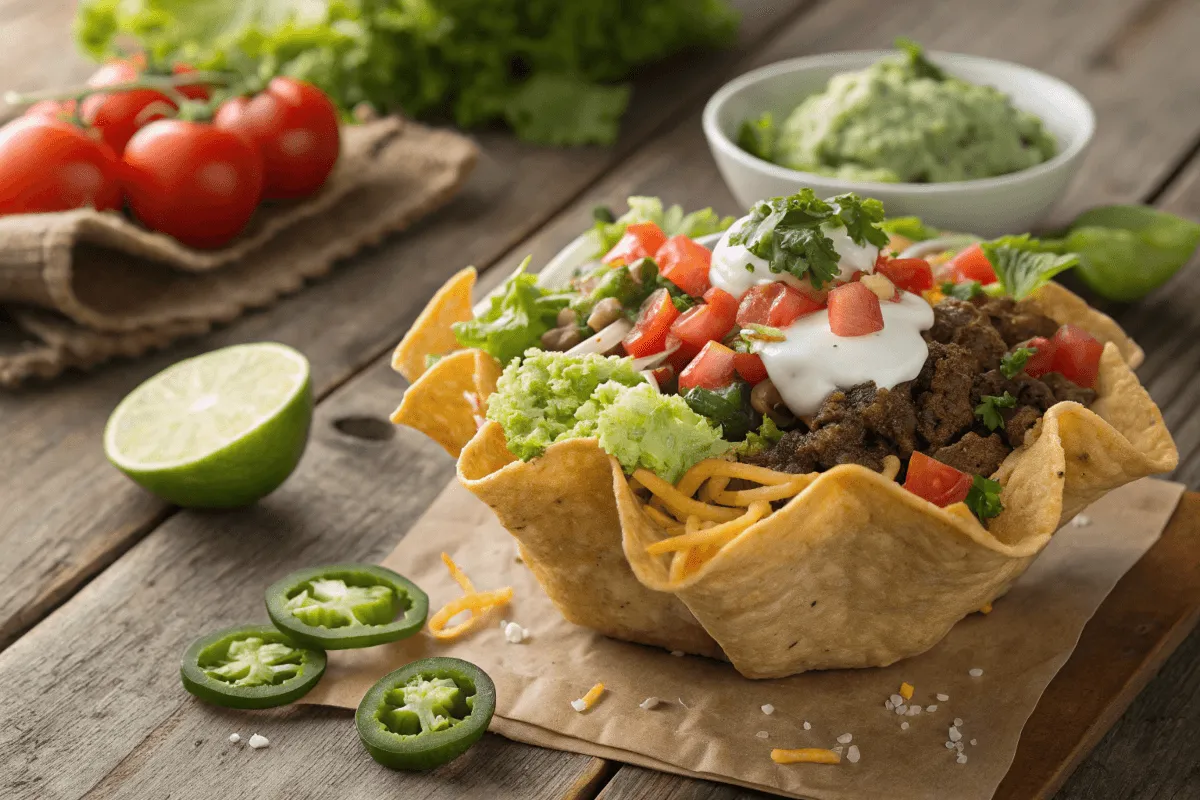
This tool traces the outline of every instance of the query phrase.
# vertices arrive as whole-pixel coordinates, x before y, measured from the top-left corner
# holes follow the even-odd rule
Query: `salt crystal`
[[[907,711],[908,707],[902,704],[897,706],[896,706],[894,710],[897,715],[904,715]]]
[[[228,741],[235,744],[239,743],[242,740],[239,734],[235,732],[228,737]]]
[[[925,711],[929,713],[937,712],[938,706],[939,705],[933,704],[925,707]]]
[[[908,722],[906,721],[901,723],[901,730],[906,730],[910,727]]]
[[[1091,519],[1083,514],[1077,514],[1071,521],[1071,526],[1079,528],[1086,527],[1091,524]]]
[[[983,674],[983,670],[980,668],[971,668],[968,674],[972,677],[981,677]]]
[[[769,735],[767,731],[760,731],[756,733],[756,737],[762,739],[768,739]]]
[[[907,716],[916,716],[921,714],[923,710],[921,706],[917,705],[914,705],[909,707],[907,712]]]
[[[961,727],[964,723],[962,719],[956,717],[953,721],[953,725],[957,727]]]
[[[960,741],[954,743],[955,749],[960,753],[962,753],[964,749],[964,744]]]
[[[837,742],[841,744],[849,744],[852,740],[852,734],[848,733],[841,734],[837,738]]]
[[[517,644],[523,642],[528,632],[515,622],[509,622],[504,629],[504,634],[505,638],[508,643]]]
[[[951,726],[948,734],[950,741],[954,742],[958,742],[962,737],[961,733],[957,727]]]
[[[639,705],[640,708],[644,710],[650,710],[658,706],[661,702],[658,697],[651,696],[642,701]]]
[[[804,720],[803,725],[803,729],[806,730],[811,730],[811,726],[809,722]]]
[[[977,739],[974,739],[974,738],[970,740],[970,744],[973,746],[977,745]]]
[[[587,709],[587,703],[582,699],[578,699],[571,701],[571,707],[576,711],[582,713]]]
[[[894,710],[894,705],[890,699],[887,699],[884,704],[886,709],[890,711]]]
[[[964,764],[968,762],[968,757],[964,754],[959,754],[956,759],[957,763]]]
[[[949,695],[940,693],[936,695],[936,699],[941,702],[945,702],[950,699]]]
[[[851,745],[847,752],[847,760],[851,763],[857,763],[861,757],[859,749],[856,745]]]
[[[894,694],[889,698],[894,706],[898,706],[902,705],[906,703],[905,699],[899,694]]]
[[[766,715],[770,715],[774,713],[775,709],[773,705],[769,704],[765,704],[761,706],[762,712]]]
[[[954,743],[951,741],[946,741],[945,744],[946,749],[954,749]]]
[[[249,746],[253,749],[261,749],[267,747],[270,743],[267,738],[258,734],[253,734],[249,740]]]

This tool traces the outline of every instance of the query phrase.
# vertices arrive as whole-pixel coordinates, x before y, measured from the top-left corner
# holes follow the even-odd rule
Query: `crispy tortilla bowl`
[[[1023,572],[1064,522],[1109,491],[1139,478],[1173,469],[1179,457],[1159,411],[1133,373],[1143,353],[1114,322],[1059,285],[1047,284],[1032,297],[1043,313],[1061,323],[1077,324],[1105,343],[1096,389],[1098,397],[1089,409],[1071,401],[1054,404],[992,477],[1001,483],[1004,511],[984,527],[961,502],[942,509],[905,490],[895,479],[899,462],[892,456],[881,474],[853,464],[802,476],[716,459],[703,460],[673,486],[640,469],[630,476],[590,438],[553,443],[541,457],[523,463],[508,451],[502,427],[485,419],[487,397],[495,388],[501,365],[481,350],[455,351],[451,323],[472,318],[470,296],[476,273],[469,268],[455,275],[435,296],[396,350],[394,367],[413,382],[391,420],[424,431],[458,459],[458,480],[488,505],[519,543],[525,561],[566,619],[614,638],[727,660],[747,678],[776,678],[814,669],[884,666],[930,649],[965,615],[987,608]]]

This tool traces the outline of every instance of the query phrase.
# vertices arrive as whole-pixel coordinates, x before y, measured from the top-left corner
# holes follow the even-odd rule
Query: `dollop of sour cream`
[[[785,341],[763,343],[756,347],[769,375],[789,409],[797,415],[814,414],[833,391],[873,381],[877,388],[889,389],[918,375],[928,355],[928,347],[920,332],[932,327],[934,320],[932,307],[920,297],[908,292],[902,292],[899,302],[885,301],[881,303],[884,326],[880,331],[856,337],[836,336],[830,329],[828,308],[801,317],[784,330]]]
[[[770,271],[767,261],[755,255],[743,245],[733,245],[729,240],[750,220],[748,215],[736,222],[727,230],[712,252],[709,277],[711,284],[739,298],[753,286],[781,281],[802,289],[811,288],[807,282],[789,273],[777,273]],[[852,240],[842,225],[827,224],[821,227],[839,255],[839,272],[835,280],[846,281],[857,271],[872,273],[880,250],[869,242],[861,245]]]

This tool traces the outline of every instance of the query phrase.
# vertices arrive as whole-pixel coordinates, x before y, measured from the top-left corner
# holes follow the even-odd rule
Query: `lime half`
[[[293,471],[303,453],[311,421],[313,402],[309,365],[303,354],[276,342],[232,346],[176,363],[143,383],[121,401],[107,422],[103,443],[108,459],[131,479],[173,504],[188,507],[228,508],[248,505],[276,489]]]

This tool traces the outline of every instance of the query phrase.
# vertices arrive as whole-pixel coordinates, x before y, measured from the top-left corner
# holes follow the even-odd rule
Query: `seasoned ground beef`
[[[831,394],[805,427],[786,432],[777,444],[745,460],[785,472],[805,473],[853,462],[879,471],[887,454],[906,459],[917,449],[964,472],[990,476],[1013,449],[1022,445],[1027,433],[1054,403],[1068,400],[1087,405],[1094,401],[1096,393],[1052,372],[1038,380],[1022,373],[1007,379],[998,368],[1005,353],[1036,336],[1052,336],[1058,326],[1029,303],[991,297],[974,303],[948,298],[934,307],[934,326],[924,334],[930,353],[917,379],[886,390],[869,383]],[[1004,427],[990,431],[974,411],[986,395],[1001,397],[1006,391],[1016,399],[1014,407],[1000,409]]]

